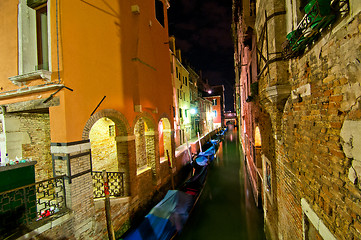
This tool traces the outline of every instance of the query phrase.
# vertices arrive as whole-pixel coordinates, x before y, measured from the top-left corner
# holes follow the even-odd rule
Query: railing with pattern
[[[27,229],[28,231],[44,224],[49,220],[62,215],[67,211],[66,204],[66,197],[64,176],[61,176],[49,179],[0,193],[0,236],[6,237],[17,233],[23,232],[21,230]]]
[[[123,197],[125,196],[124,185],[124,173],[122,172],[106,172],[108,180],[109,190],[110,196],[117,197]],[[93,192],[94,198],[101,198],[105,197],[104,190],[104,184],[102,172],[98,171],[94,171],[92,172],[93,184]]]
[[[342,17],[349,11],[349,5],[348,0],[311,0],[305,7],[304,9],[306,13],[302,19],[297,26],[295,30],[291,32],[287,35],[287,39],[288,39],[285,43],[283,53],[284,58],[291,58],[300,55],[308,46],[312,45],[315,40],[319,37],[321,32],[329,27],[337,18]]]

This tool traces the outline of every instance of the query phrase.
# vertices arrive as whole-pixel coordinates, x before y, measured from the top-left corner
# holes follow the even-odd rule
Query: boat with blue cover
[[[194,169],[193,176],[189,179],[177,190],[169,190],[163,199],[146,215],[144,219],[138,227],[130,231],[122,240],[164,240],[173,239],[178,233],[182,231],[183,227],[196,204],[201,194],[206,181],[208,169],[208,164],[213,161],[219,145],[220,139],[212,139],[203,146],[204,152],[201,152],[194,158],[193,163]]]

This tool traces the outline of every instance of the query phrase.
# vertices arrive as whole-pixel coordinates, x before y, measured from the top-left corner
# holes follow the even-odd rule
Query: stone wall
[[[279,143],[277,150],[277,162],[279,217],[279,235],[286,239],[303,238],[302,222],[322,222],[329,232],[317,226],[313,226],[317,231],[314,235],[320,234],[324,239],[329,233],[338,239],[353,239],[361,237],[361,221],[360,188],[357,180],[360,173],[358,152],[361,147],[358,135],[361,119],[359,100],[361,95],[360,88],[361,60],[361,16],[359,13],[354,19],[347,18],[321,37],[312,49],[301,57],[290,61],[289,70],[291,74],[289,81],[292,87],[292,92],[285,106],[282,119],[282,139]],[[303,217],[304,210],[301,205],[301,199],[305,199],[316,216],[315,220],[310,217]]]
[[[52,160],[50,150],[50,125],[49,114],[45,113],[8,113],[4,115],[4,125],[6,137],[5,139],[6,152],[1,154],[4,158],[6,153],[8,153],[11,160],[16,160],[16,158],[25,159],[31,159],[37,161],[35,168],[35,180],[39,181],[54,177],[53,176]]]

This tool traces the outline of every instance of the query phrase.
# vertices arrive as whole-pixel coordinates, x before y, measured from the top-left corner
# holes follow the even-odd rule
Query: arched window
[[[255,130],[255,145],[256,147],[260,147],[261,145],[261,136],[260,131],[258,125]]]

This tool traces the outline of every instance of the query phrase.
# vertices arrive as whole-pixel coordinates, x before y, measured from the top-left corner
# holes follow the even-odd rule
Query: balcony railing
[[[345,13],[349,11],[348,4],[348,0],[312,0],[305,6],[304,10],[306,14],[302,19],[295,30],[291,32],[287,35],[287,40],[284,47],[283,54],[284,58],[290,58],[295,57],[303,53],[307,47],[310,47],[313,43],[320,35],[320,33],[326,29],[341,16]]]
[[[66,204],[66,197],[64,176],[58,176],[60,177],[53,178],[3,192],[0,193],[0,236],[6,238],[15,234],[26,233],[44,224],[50,220],[61,216],[67,211]]]
[[[117,197],[123,197],[125,196],[124,185],[124,173],[122,172],[106,172],[108,181],[109,188],[109,192],[110,196]],[[94,171],[92,172],[93,184],[93,192],[94,198],[101,198],[105,197],[103,176],[101,171]]]

